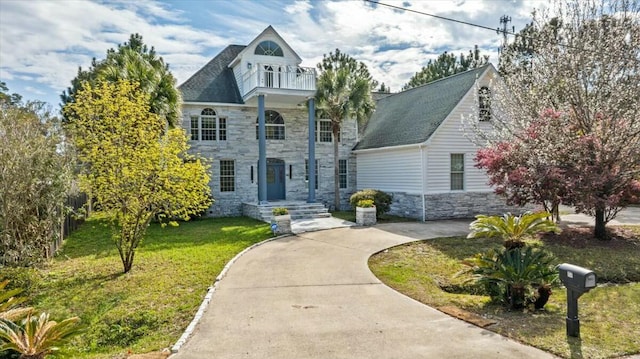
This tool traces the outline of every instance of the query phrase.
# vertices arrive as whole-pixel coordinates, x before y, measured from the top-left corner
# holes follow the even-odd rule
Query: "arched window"
[[[276,56],[283,57],[283,52],[281,47],[276,43],[270,40],[266,40],[258,44],[255,50],[254,54],[258,55],[271,56]]]
[[[266,139],[279,140],[285,140],[285,127],[283,118],[278,112],[271,110],[265,110]],[[259,137],[259,127],[258,129],[259,116],[256,120],[256,139],[260,138]]]
[[[479,121],[487,121],[491,120],[491,92],[489,88],[484,86],[479,89],[478,93],[479,113]]]
[[[210,108],[206,108],[201,111],[200,116],[195,115],[190,117],[191,123],[191,139],[195,141],[222,141],[226,140],[226,118],[220,118],[214,110]]]

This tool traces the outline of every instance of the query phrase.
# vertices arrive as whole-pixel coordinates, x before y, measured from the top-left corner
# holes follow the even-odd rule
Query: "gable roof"
[[[240,94],[232,69],[228,67],[229,63],[246,47],[242,45],[229,45],[208,63],[177,88],[182,92],[183,102],[208,102],[231,103],[243,104],[244,103]]]
[[[270,24],[267,28],[266,28],[257,36],[240,52],[227,64],[232,66],[239,61],[247,50],[251,49],[260,42],[264,40],[265,35],[269,33],[276,37],[279,41],[281,45],[286,47],[294,56],[298,64],[302,62],[302,59],[300,57],[288,44],[277,32]]]
[[[490,63],[479,68],[467,71],[434,81],[427,84],[381,98],[377,102],[375,111],[367,123],[362,137],[354,149],[358,150],[397,146],[422,143],[428,140],[466,94],[474,85],[476,80],[489,68],[494,68]]]

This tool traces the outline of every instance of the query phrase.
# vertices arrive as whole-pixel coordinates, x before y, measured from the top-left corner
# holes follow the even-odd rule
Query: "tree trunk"
[[[604,209],[596,209],[595,216],[595,222],[594,235],[597,239],[601,240],[605,240],[609,239],[606,234],[606,230],[605,213]]]
[[[340,127],[334,122],[332,127],[333,137],[334,161],[334,191],[335,195],[334,202],[335,210],[338,211],[340,210],[340,194],[339,171],[339,147],[338,138]]]

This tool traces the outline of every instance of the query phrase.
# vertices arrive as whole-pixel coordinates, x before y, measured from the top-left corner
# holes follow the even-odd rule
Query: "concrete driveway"
[[[521,344],[453,318],[398,293],[381,283],[368,269],[367,260],[373,253],[395,245],[416,240],[467,233],[468,221],[438,221],[438,222],[389,224],[366,228],[343,228],[301,234],[272,241],[249,251],[237,260],[220,283],[212,300],[192,336],[172,359],[233,358],[553,358],[550,354]]]

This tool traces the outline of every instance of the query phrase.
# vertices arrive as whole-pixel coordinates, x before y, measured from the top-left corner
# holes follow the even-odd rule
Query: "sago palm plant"
[[[550,285],[557,283],[557,271],[552,263],[556,260],[553,255],[548,252],[530,247],[520,248],[494,250],[490,250],[484,253],[480,253],[462,262],[470,267],[469,272],[471,272],[477,282],[485,285],[493,299],[504,300],[513,309],[522,308],[527,302],[528,296],[532,297],[533,288],[537,289],[539,300],[531,301],[538,310],[543,307],[550,294]]]
[[[43,313],[37,316],[31,311],[26,317],[17,323],[7,320],[0,320],[0,352],[7,350],[13,350],[21,354],[19,359],[42,359],[52,352],[59,350],[59,345],[65,342],[79,331],[78,323],[81,320],[77,317],[70,318],[59,322],[49,320],[49,313]]]
[[[4,290],[10,281],[6,280],[1,282],[0,283],[0,320],[15,321],[24,317],[33,309],[29,307],[18,308],[18,305],[22,304],[28,298],[21,297],[17,297],[23,290],[18,288],[10,290]]]
[[[527,212],[519,216],[508,213],[501,216],[490,216],[480,215],[476,216],[476,220],[470,224],[470,232],[466,238],[473,238],[496,237],[503,238],[505,249],[519,248],[524,246],[524,239],[528,238],[542,232],[549,232],[560,233],[560,228],[552,221],[548,219],[551,216],[549,212],[544,211],[535,213]]]

